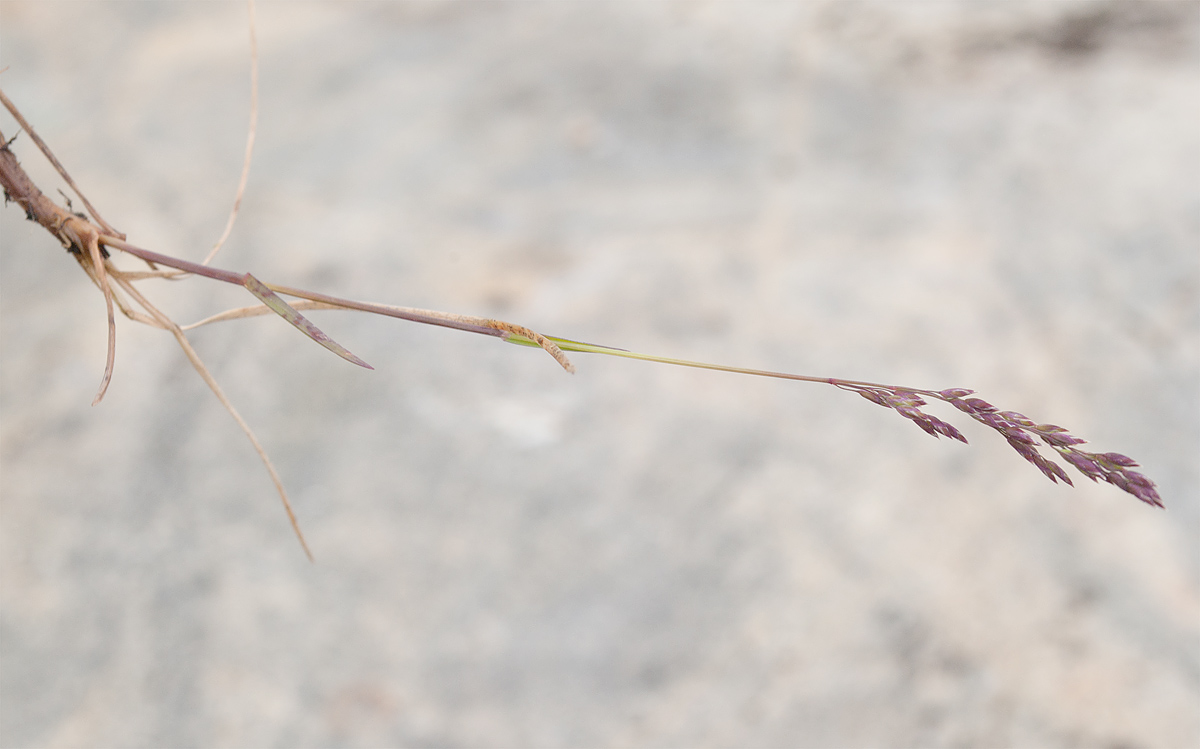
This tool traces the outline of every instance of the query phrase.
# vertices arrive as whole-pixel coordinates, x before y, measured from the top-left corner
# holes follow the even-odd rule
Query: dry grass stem
[[[85,239],[91,264],[95,271],[93,278],[102,291],[106,305],[108,332],[106,362],[101,384],[91,405],[95,406],[102,400],[106,392],[112,376],[115,360],[115,344],[116,330],[114,310],[113,295],[105,265],[105,260],[102,256],[97,237],[95,231],[90,231]]]
[[[293,530],[303,550],[311,562],[314,558],[300,528],[283,483],[275,467],[253,431],[230,401],[188,340],[179,326],[175,323],[140,294],[131,282],[118,278],[118,283],[145,309],[151,314],[160,326],[170,331],[194,368],[225,409],[231,416],[248,439],[264,465],[280,498]]]
[[[187,331],[217,322],[254,317],[275,313],[266,304],[232,309],[202,319],[196,322],[181,326],[182,330]],[[291,306],[297,310],[342,310],[346,308],[326,303],[302,300],[297,302],[292,302]]]

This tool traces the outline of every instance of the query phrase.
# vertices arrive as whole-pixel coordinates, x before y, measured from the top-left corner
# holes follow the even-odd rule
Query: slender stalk
[[[126,292],[154,317],[159,324],[171,332],[194,368],[251,443],[255,451],[264,465],[280,498],[293,530],[304,552],[310,561],[314,561],[313,555],[300,528],[281,478],[265,450],[250,427],[233,405],[201,359],[184,334],[181,328],[151,303],[128,281],[117,277],[118,282]]]
[[[118,249],[146,261],[157,265],[161,264],[194,274],[236,285],[243,286],[243,274],[240,274],[173,257],[134,246],[121,238],[109,235],[103,235],[98,238],[101,244]]]
[[[646,354],[608,346],[580,342],[553,336],[546,336],[565,351],[600,354],[631,359],[678,366],[739,374],[843,386],[875,388],[886,388],[893,387],[880,384],[835,378],[804,375],[710,363]],[[536,342],[516,335],[505,338],[508,342],[525,346],[538,346]]]

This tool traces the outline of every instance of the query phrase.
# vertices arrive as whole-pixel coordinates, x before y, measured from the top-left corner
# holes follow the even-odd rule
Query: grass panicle
[[[1016,411],[1000,411],[985,400],[972,396],[975,391],[963,388],[954,388],[937,391],[835,382],[839,387],[857,392],[868,400],[895,411],[935,437],[946,436],[967,443],[966,438],[953,426],[920,410],[927,403],[922,396],[944,401],[1000,434],[1016,452],[1036,467],[1053,482],[1073,483],[1062,466],[1041,453],[1038,446],[1049,448],[1091,480],[1110,483],[1149,505],[1162,508],[1163,504],[1155,483],[1139,472],[1132,470],[1139,464],[1123,454],[1089,452],[1078,448],[1087,441],[1070,434],[1065,428],[1051,424],[1039,424]]]
[[[873,403],[895,411],[935,438],[944,436],[967,444],[967,439],[955,426],[921,410],[929,398],[946,402],[983,424],[999,432],[1018,453],[1054,482],[1074,485],[1062,467],[1038,452],[1038,439],[1094,481],[1103,480],[1131,494],[1147,504],[1162,508],[1163,504],[1154,483],[1142,474],[1131,469],[1139,464],[1120,453],[1092,453],[1077,448],[1085,441],[1052,424],[1038,424],[1014,411],[999,411],[984,400],[972,396],[976,391],[964,388],[929,390],[841,379],[769,371],[669,358],[550,336],[548,338],[564,351],[603,354],[652,362],[750,375],[828,384],[860,395]],[[537,341],[519,336],[510,336],[505,339],[519,345],[536,346]]]

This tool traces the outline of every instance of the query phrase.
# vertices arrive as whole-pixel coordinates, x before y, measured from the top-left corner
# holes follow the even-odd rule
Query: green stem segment
[[[565,351],[572,352],[593,353],[678,366],[749,375],[827,384],[838,386],[843,385],[882,388],[890,387],[880,384],[825,377],[810,376],[693,361],[640,353],[618,348],[575,341],[553,336],[545,336]],[[510,334],[504,337],[507,342],[525,346],[538,347],[538,343],[526,337],[514,334]]]

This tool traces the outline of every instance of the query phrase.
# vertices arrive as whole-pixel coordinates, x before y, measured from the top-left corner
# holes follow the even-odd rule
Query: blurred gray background
[[[275,281],[370,300],[506,318],[553,334],[682,357],[927,387],[959,386],[1140,460],[1163,491],[1166,513],[1078,476],[1076,489],[1051,484],[993,433],[941,408],[973,444],[934,441],[897,416],[837,389],[575,355],[579,373],[569,377],[543,354],[478,336],[346,313],[312,313],[314,321],[377,369],[350,367],[272,317],[201,328],[190,337],[277,462],[318,561],[305,560],[254,452],[166,334],[119,319],[116,377],[104,403],[89,407],[105,361],[104,302],[70,257],[13,205],[1,211],[0,743],[7,746],[916,746],[1179,747],[1200,745],[1200,6],[1194,3],[545,3],[261,3],[259,144],[241,217],[217,265]],[[240,3],[4,3],[0,4],[0,82],[108,220],[144,247],[199,260],[222,232],[238,178],[249,112],[247,7]],[[181,323],[254,301],[241,289],[195,279],[143,286]],[[25,135],[13,146],[48,194],[60,185]]]

